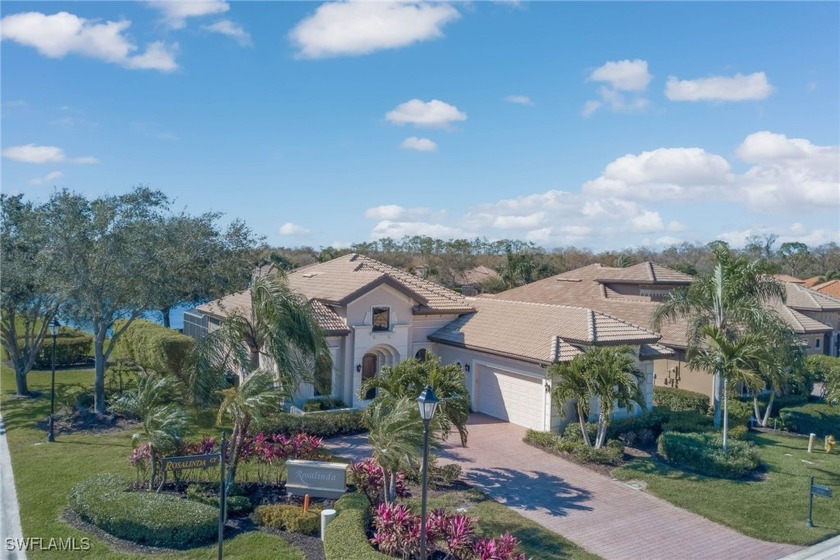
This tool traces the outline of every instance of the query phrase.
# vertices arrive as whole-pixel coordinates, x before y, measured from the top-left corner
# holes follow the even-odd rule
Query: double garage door
[[[477,412],[481,413],[532,429],[539,430],[545,429],[544,422],[546,395],[542,380],[510,372],[500,368],[477,364],[476,368],[475,400]]]

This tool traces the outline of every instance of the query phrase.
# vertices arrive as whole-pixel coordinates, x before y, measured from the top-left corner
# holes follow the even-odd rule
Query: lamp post
[[[55,442],[54,431],[54,420],[55,398],[55,385],[56,339],[61,325],[55,317],[50,324],[49,327],[52,337],[52,362],[51,385],[51,396],[50,413],[48,437],[48,442]]]
[[[428,450],[429,430],[430,422],[434,416],[439,399],[436,396],[431,386],[427,385],[417,400],[420,414],[424,425],[424,444],[422,470],[421,524],[420,535],[420,560],[426,560],[427,556],[426,551],[426,509],[428,477]]]

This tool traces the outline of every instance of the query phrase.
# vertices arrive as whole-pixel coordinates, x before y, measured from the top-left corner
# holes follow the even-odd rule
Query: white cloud
[[[450,4],[421,2],[374,2],[349,1],[324,3],[313,14],[299,22],[290,33],[290,39],[297,46],[299,55],[304,58],[320,58],[353,55],[362,55],[381,50],[405,47],[414,43],[443,37],[443,25],[460,18],[459,12]]]
[[[237,41],[240,46],[252,46],[252,42],[250,34],[240,25],[230,20],[224,19],[209,25],[202,26],[202,29],[227,36]]]
[[[533,105],[532,100],[528,96],[522,95],[510,95],[505,98],[505,100],[511,103],[523,105]]]
[[[309,234],[310,230],[300,225],[289,222],[285,223],[279,228],[278,233],[285,236],[304,236]]]
[[[59,163],[64,162],[84,164],[91,164],[98,163],[97,159],[89,156],[69,158],[61,148],[53,146],[41,146],[33,144],[5,148],[2,152],[3,157],[19,162],[40,164],[49,163]]]
[[[199,17],[224,13],[229,10],[229,4],[221,0],[204,0],[200,1],[182,0],[150,0],[147,5],[162,12],[165,24],[174,29],[180,29],[185,27],[187,18],[194,17]]]
[[[369,219],[386,220],[394,221],[397,220],[410,220],[422,218],[427,216],[431,213],[429,209],[424,207],[408,208],[399,205],[391,204],[389,205],[382,205],[370,208],[365,211],[365,217]]]
[[[754,165],[742,174],[733,173],[729,162],[723,157],[698,148],[664,148],[623,156],[608,164],[600,176],[584,184],[582,190],[586,195],[616,197],[629,200],[661,201],[714,200],[743,203],[750,211],[792,213],[807,211],[836,211],[840,205],[840,146],[816,146],[806,139],[789,138],[784,135],[763,131],[749,135],[736,150],[737,157]]]
[[[529,229],[534,228],[542,224],[546,221],[546,216],[545,212],[539,211],[531,214],[521,215],[502,215],[496,216],[492,223],[492,227],[503,229]]]
[[[819,227],[811,229],[804,226],[800,223],[794,223],[788,226],[777,224],[772,226],[764,225],[757,225],[741,230],[725,231],[717,234],[714,238],[725,241],[735,248],[743,248],[748,238],[755,235],[761,236],[771,234],[778,235],[777,243],[796,242],[802,242],[810,247],[814,247],[828,243],[840,243],[840,229],[823,228]]]
[[[686,225],[679,221],[670,221],[666,229],[670,232],[682,232],[687,230],[688,228]]]
[[[766,99],[774,90],[763,71],[747,75],[739,74],[730,77],[724,76],[716,76],[692,80],[680,80],[673,76],[669,76],[666,85],[665,94],[670,101],[737,101]]]
[[[62,58],[70,53],[91,57],[134,69],[151,69],[163,71],[172,71],[178,68],[173,55],[178,45],[168,45],[161,42],[155,42],[147,45],[145,52],[137,54],[138,47],[123,34],[130,27],[131,22],[127,20],[100,22],[88,20],[66,12],[49,15],[37,12],[26,12],[7,16],[0,20],[0,32],[3,40],[9,40],[34,48],[43,55],[52,58]]]
[[[37,186],[42,185],[63,177],[63,173],[59,171],[52,171],[41,177],[34,178],[28,181],[29,185]]]
[[[372,237],[375,239],[386,237],[398,239],[407,236],[413,236],[417,235],[434,237],[439,238],[447,238],[467,236],[472,236],[472,234],[468,234],[459,228],[436,223],[423,222],[383,220],[376,224],[372,232]]]
[[[600,101],[594,100],[588,100],[584,105],[583,110],[582,108],[581,114],[585,119],[595,113],[602,105]]]
[[[401,125],[410,124],[421,127],[445,127],[455,122],[467,120],[467,115],[459,110],[454,106],[436,99],[426,102],[415,98],[399,105],[385,115],[386,119],[393,124]]]
[[[671,246],[678,245],[683,242],[681,239],[671,236],[663,236],[656,239],[655,241],[657,245],[666,246]]]
[[[402,148],[425,152],[437,151],[437,144],[433,141],[427,138],[422,138],[414,136],[405,139],[401,144]]]
[[[588,81],[607,82],[613,90],[622,91],[642,91],[646,89],[653,77],[648,71],[648,63],[644,60],[637,59],[633,60],[610,61],[592,71],[589,76]]]

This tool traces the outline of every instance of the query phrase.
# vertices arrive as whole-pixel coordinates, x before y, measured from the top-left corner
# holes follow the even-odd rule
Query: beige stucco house
[[[652,403],[654,359],[670,355],[671,351],[657,343],[661,335],[608,312],[575,304],[530,303],[499,298],[467,297],[411,274],[355,253],[323,263],[310,266],[288,273],[289,287],[308,298],[327,337],[333,365],[327,381],[321,385],[319,393],[341,399],[351,407],[365,407],[372,396],[358,394],[363,380],[404,359],[434,352],[446,363],[457,364],[463,372],[473,410],[536,430],[557,429],[575,417],[557,413],[550,400],[551,381],[546,378],[546,368],[554,362],[570,360],[590,345],[629,345],[637,354],[645,379],[643,389],[648,406]],[[197,336],[214,329],[227,314],[233,311],[247,312],[250,305],[249,293],[243,292],[203,305],[185,315],[185,333]],[[295,400],[301,402],[316,395],[316,388],[310,384],[303,386]],[[619,410],[617,417],[637,411]]]

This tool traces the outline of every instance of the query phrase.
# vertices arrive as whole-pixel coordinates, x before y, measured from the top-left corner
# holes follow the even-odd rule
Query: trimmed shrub
[[[312,535],[317,534],[320,530],[320,516],[322,509],[314,506],[305,512],[301,506],[289,504],[272,504],[257,507],[252,517],[256,524],[271,528]]]
[[[621,464],[624,450],[621,442],[616,440],[609,441],[606,446],[600,449],[595,449],[588,446],[582,441],[582,437],[577,441],[567,439],[555,433],[528,430],[523,441],[548,452],[562,456],[570,456],[578,461],[591,463],[613,465]]]
[[[639,443],[643,445],[650,445],[654,443],[662,431],[662,424],[668,419],[671,409],[653,408],[653,410],[634,416],[612,421],[608,427],[607,436],[611,439],[616,439],[620,438],[628,442],[631,440]],[[633,434],[631,437],[627,434]]]
[[[712,431],[714,430],[713,419],[707,415],[691,410],[676,411],[669,414],[667,422],[662,424],[662,431],[669,432],[691,433],[692,432],[698,433]]]
[[[220,507],[220,502],[218,494],[206,492],[202,486],[196,485],[190,485],[186,491],[187,498],[194,501],[218,508]],[[229,515],[236,516],[246,514],[252,511],[253,507],[250,501],[246,496],[238,495],[227,495],[226,500],[227,510]]]
[[[370,502],[364,495],[356,493],[343,495],[334,505],[338,515],[325,529],[324,548],[326,560],[342,560],[350,558],[356,560],[386,560],[391,558],[373,549],[367,537],[367,530],[372,516]]]
[[[654,387],[654,406],[667,408],[673,411],[694,411],[704,414],[708,413],[710,405],[710,399],[708,395],[687,390],[667,387]]]
[[[81,385],[62,385],[56,389],[56,396],[60,405],[66,408],[73,409],[88,409],[94,405],[94,394],[90,387],[86,387]]]
[[[754,408],[752,404],[729,398],[727,406],[728,410],[729,426],[733,427],[741,425],[748,426],[750,420],[754,415]]]
[[[302,408],[306,412],[315,412],[332,410],[346,408],[346,404],[339,399],[328,397],[316,397],[306,400]]]
[[[56,366],[61,367],[87,363],[92,353],[93,335],[80,330],[62,327],[56,338]],[[34,367],[40,369],[52,367],[52,337],[48,332],[36,357]],[[10,359],[8,353],[4,348],[1,355],[4,360]],[[18,337],[18,346],[23,347],[25,339]]]
[[[564,440],[579,442],[583,442],[583,435],[581,431],[580,423],[577,421],[570,422],[564,429],[562,436]],[[591,443],[594,440],[597,434],[598,427],[597,423],[587,422],[586,425],[586,430]]]
[[[731,439],[728,443],[728,449],[725,453],[722,448],[722,435],[715,433],[690,433],[664,432],[659,438],[658,451],[665,460],[675,466],[711,477],[736,479],[744,476],[758,467],[760,462],[758,449],[753,443]]]
[[[300,433],[304,433],[317,436],[322,438],[361,433],[368,431],[362,420],[362,410],[348,410],[335,412],[313,413],[301,415],[295,415],[282,413],[260,423],[254,430],[268,434],[278,434],[292,435]]]
[[[831,434],[840,439],[840,405],[811,403],[802,406],[783,409],[779,414],[785,429],[804,434],[814,433],[821,438]]]
[[[165,494],[129,491],[130,482],[122,476],[111,474],[101,474],[80,483],[73,488],[69,497],[70,507],[86,521],[117,537],[144,545],[183,548],[202,544],[214,538],[218,530],[218,509],[207,505]]]
[[[161,374],[172,374],[180,378],[185,367],[187,357],[195,344],[195,340],[191,337],[174,330],[146,320],[136,319],[126,330],[120,339],[120,344],[128,358],[144,369],[154,371]],[[120,328],[120,322],[115,328]]]

